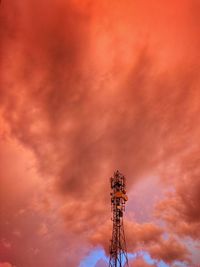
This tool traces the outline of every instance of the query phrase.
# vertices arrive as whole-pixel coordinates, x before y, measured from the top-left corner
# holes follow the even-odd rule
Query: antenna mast
[[[128,263],[128,259],[127,255],[125,238],[123,222],[123,213],[125,210],[125,204],[128,199],[127,195],[126,194],[126,181],[124,176],[118,171],[115,171],[113,177],[110,178],[111,186],[111,209],[113,213],[112,222],[113,220],[113,227],[111,243],[110,248],[110,252],[109,267],[129,267]]]

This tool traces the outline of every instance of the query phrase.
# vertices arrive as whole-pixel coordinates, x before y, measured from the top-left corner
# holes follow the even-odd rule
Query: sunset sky
[[[19,0],[2,0],[0,6],[0,267],[107,267],[108,251],[112,231],[109,178],[117,169],[126,176],[128,198],[124,222],[130,267],[200,267],[200,51],[200,0]]]

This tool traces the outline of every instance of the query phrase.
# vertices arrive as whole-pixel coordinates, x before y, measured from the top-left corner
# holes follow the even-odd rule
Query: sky
[[[197,267],[200,263],[200,119],[200,52],[200,0],[147,1],[143,0],[25,0],[18,1],[2,0],[0,6],[0,210],[0,267],[105,267],[109,256],[109,246],[112,230],[110,203],[110,187],[109,180],[116,169],[126,175],[128,200],[124,220],[127,247],[131,267]]]

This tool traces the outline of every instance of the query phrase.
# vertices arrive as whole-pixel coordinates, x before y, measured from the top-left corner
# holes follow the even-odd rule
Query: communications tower
[[[123,213],[125,210],[125,204],[128,199],[127,195],[126,194],[126,181],[124,175],[122,175],[119,171],[115,171],[113,177],[110,178],[111,186],[111,209],[113,213],[112,219],[113,223],[112,237],[111,242],[110,248],[110,252],[109,267],[128,267],[128,260],[126,248],[126,244],[124,231],[123,220]]]

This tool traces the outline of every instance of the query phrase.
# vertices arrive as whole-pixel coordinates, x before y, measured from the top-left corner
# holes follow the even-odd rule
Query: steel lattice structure
[[[125,204],[128,199],[127,195],[126,194],[126,181],[124,176],[118,171],[116,171],[113,176],[110,180],[111,184],[111,206],[113,214],[112,220],[113,222],[113,227],[111,243],[110,248],[110,252],[109,267],[128,267],[128,260],[126,248],[126,244],[124,231],[123,220],[123,213],[125,210]]]

